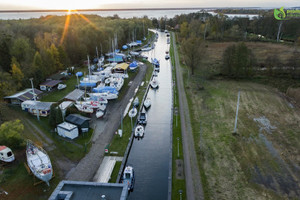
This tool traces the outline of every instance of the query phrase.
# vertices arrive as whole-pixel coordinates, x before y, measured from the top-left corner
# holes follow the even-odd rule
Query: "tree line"
[[[96,56],[96,47],[98,48],[99,54],[110,51],[114,48],[120,48],[125,44],[135,39],[142,39],[147,34],[147,30],[151,25],[151,21],[147,17],[141,18],[121,19],[116,15],[112,17],[102,17],[95,15],[88,15],[74,14],[63,16],[46,16],[38,19],[10,20],[0,20],[0,97],[9,95],[20,89],[30,86],[29,78],[33,77],[35,86],[43,81],[50,75],[71,66],[80,66],[89,54],[91,58]],[[112,42],[117,37],[118,44]]]

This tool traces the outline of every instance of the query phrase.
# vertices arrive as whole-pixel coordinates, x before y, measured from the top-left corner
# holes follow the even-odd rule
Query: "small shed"
[[[66,117],[65,121],[71,123],[75,125],[77,125],[77,126],[79,130],[79,132],[88,132],[89,130],[89,124],[90,118],[85,117],[78,114],[71,114]]]
[[[77,138],[79,134],[78,129],[79,128],[75,125],[67,122],[63,122],[63,123],[57,125],[57,131],[58,135],[71,139]]]
[[[56,86],[63,81],[60,80],[48,80],[40,84],[40,90],[47,91],[51,91],[54,87],[58,87]]]
[[[59,107],[61,110],[64,117],[66,114],[66,112],[67,108],[71,107],[74,103],[73,101],[63,101],[59,106]]]
[[[37,89],[31,90],[33,89],[29,88],[27,89],[26,89],[13,95],[4,97],[5,100],[12,104],[17,105],[21,105],[22,102],[29,100],[34,100],[34,93],[38,100],[40,98],[43,92]]]
[[[127,73],[127,70],[129,66],[129,64],[125,63],[120,63],[122,64],[118,64],[113,68],[113,72],[116,73]]]
[[[76,89],[74,90],[68,94],[64,97],[65,100],[74,101],[74,102],[78,100],[84,95],[84,91],[83,91],[79,89]]]

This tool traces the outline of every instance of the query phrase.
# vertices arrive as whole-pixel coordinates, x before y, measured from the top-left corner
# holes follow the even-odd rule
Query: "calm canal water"
[[[170,61],[165,61],[165,51],[170,49],[167,40],[165,33],[159,33],[159,37],[154,50],[147,53],[150,58],[157,58],[160,62],[160,71],[157,78],[159,82],[159,87],[156,91],[150,88],[147,97],[151,97],[151,106],[147,113],[148,117],[148,121],[145,130],[144,138],[139,140],[135,139],[133,143],[127,163],[134,167],[136,180],[133,192],[129,193],[129,200],[166,200],[168,197],[168,184],[169,162],[169,155],[171,131],[172,87],[171,66]]]

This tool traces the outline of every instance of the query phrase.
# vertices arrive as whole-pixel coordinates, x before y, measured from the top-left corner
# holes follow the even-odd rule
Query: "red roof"
[[[6,146],[0,146],[0,151],[1,151],[7,148]]]

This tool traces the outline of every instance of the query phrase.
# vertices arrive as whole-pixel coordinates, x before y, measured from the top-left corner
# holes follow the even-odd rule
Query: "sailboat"
[[[34,175],[39,179],[45,182],[49,187],[49,182],[52,177],[53,173],[53,171],[50,159],[47,153],[43,148],[36,145],[30,140],[27,140],[26,153],[28,166]]]

